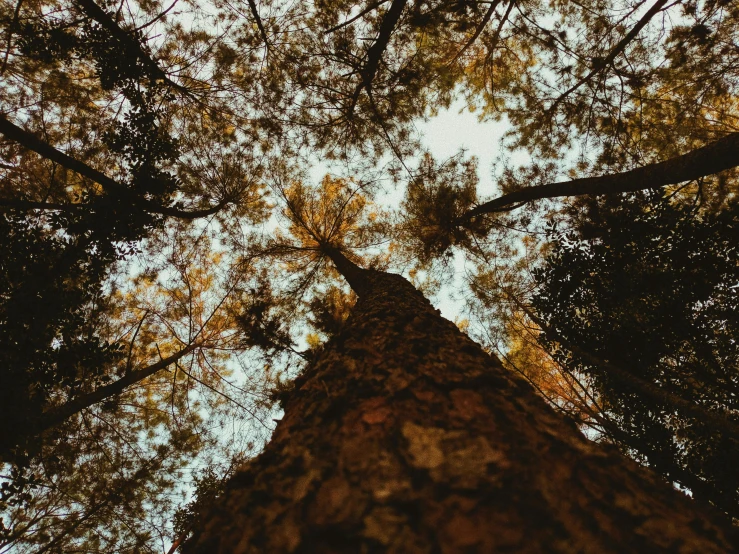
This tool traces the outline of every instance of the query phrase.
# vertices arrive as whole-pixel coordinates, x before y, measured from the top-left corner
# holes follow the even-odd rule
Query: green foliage
[[[739,351],[735,338],[739,330],[737,286],[739,279],[739,207],[736,203],[718,214],[704,213],[696,208],[672,203],[663,197],[636,195],[629,198],[611,198],[590,202],[572,230],[552,235],[555,244],[543,267],[535,274],[541,286],[532,303],[560,341],[549,338],[547,343],[560,363],[587,376],[598,395],[599,401],[620,432],[612,436],[618,444],[665,476],[691,490],[696,498],[713,503],[733,517],[738,517],[739,483],[732,464],[739,454],[737,437],[670,404],[652,401],[608,371],[584,359],[567,345],[572,345],[669,392],[734,421],[738,421],[736,397],[739,392]]]

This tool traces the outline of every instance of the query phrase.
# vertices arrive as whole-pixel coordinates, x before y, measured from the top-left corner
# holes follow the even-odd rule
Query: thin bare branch
[[[657,0],[650,10],[644,15],[624,38],[611,50],[607,56],[598,62],[588,74],[583,77],[574,85],[560,95],[548,109],[551,114],[561,102],[561,101],[588,81],[609,65],[612,64],[616,57],[622,53],[626,47],[661,9],[667,4],[668,0]]]
[[[349,25],[360,18],[374,10],[385,3],[390,0],[381,0],[372,4],[368,7],[346,21],[328,29],[323,33],[326,35],[330,34],[340,29]]]
[[[450,65],[457,61],[474,43],[482,32],[492,17],[501,0],[494,0],[485,14],[483,18],[476,28],[472,36],[465,44],[462,49],[458,52],[450,63]]]

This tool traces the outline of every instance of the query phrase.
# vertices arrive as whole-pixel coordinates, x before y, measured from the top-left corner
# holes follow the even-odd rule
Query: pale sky
[[[478,195],[485,197],[497,195],[492,174],[492,165],[499,152],[499,142],[508,127],[507,122],[480,122],[476,114],[465,110],[460,112],[464,105],[462,102],[457,102],[449,109],[440,112],[438,116],[416,125],[423,137],[423,141],[437,160],[442,160],[453,156],[462,148],[466,149],[466,155],[478,157]],[[453,321],[463,319],[461,301],[451,296],[463,288],[464,264],[464,256],[458,253],[454,265],[456,271],[455,282],[450,286],[444,287],[432,301],[445,318]]]

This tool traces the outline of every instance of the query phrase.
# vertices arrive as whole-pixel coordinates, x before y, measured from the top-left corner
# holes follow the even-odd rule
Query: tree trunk
[[[285,403],[285,414],[264,452],[234,475],[222,499],[183,550],[188,553],[325,553],[588,552],[597,553],[654,552],[731,552],[730,531],[701,511],[691,500],[617,452],[586,440],[573,424],[554,412],[523,380],[510,373],[434,309],[425,298],[400,276],[360,269],[336,252],[330,254],[359,296],[355,311],[340,334],[331,341],[295,384],[295,390]]]

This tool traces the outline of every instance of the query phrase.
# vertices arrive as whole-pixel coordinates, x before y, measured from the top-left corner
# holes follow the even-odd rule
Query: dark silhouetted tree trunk
[[[285,405],[285,415],[264,452],[235,475],[219,505],[185,547],[185,553],[287,553],[576,552],[609,553],[644,552],[732,552],[727,532],[681,493],[614,451],[586,440],[574,425],[552,411],[528,384],[510,373],[447,320],[402,277],[358,268],[335,251],[330,254],[360,298],[346,326],[305,371]]]

